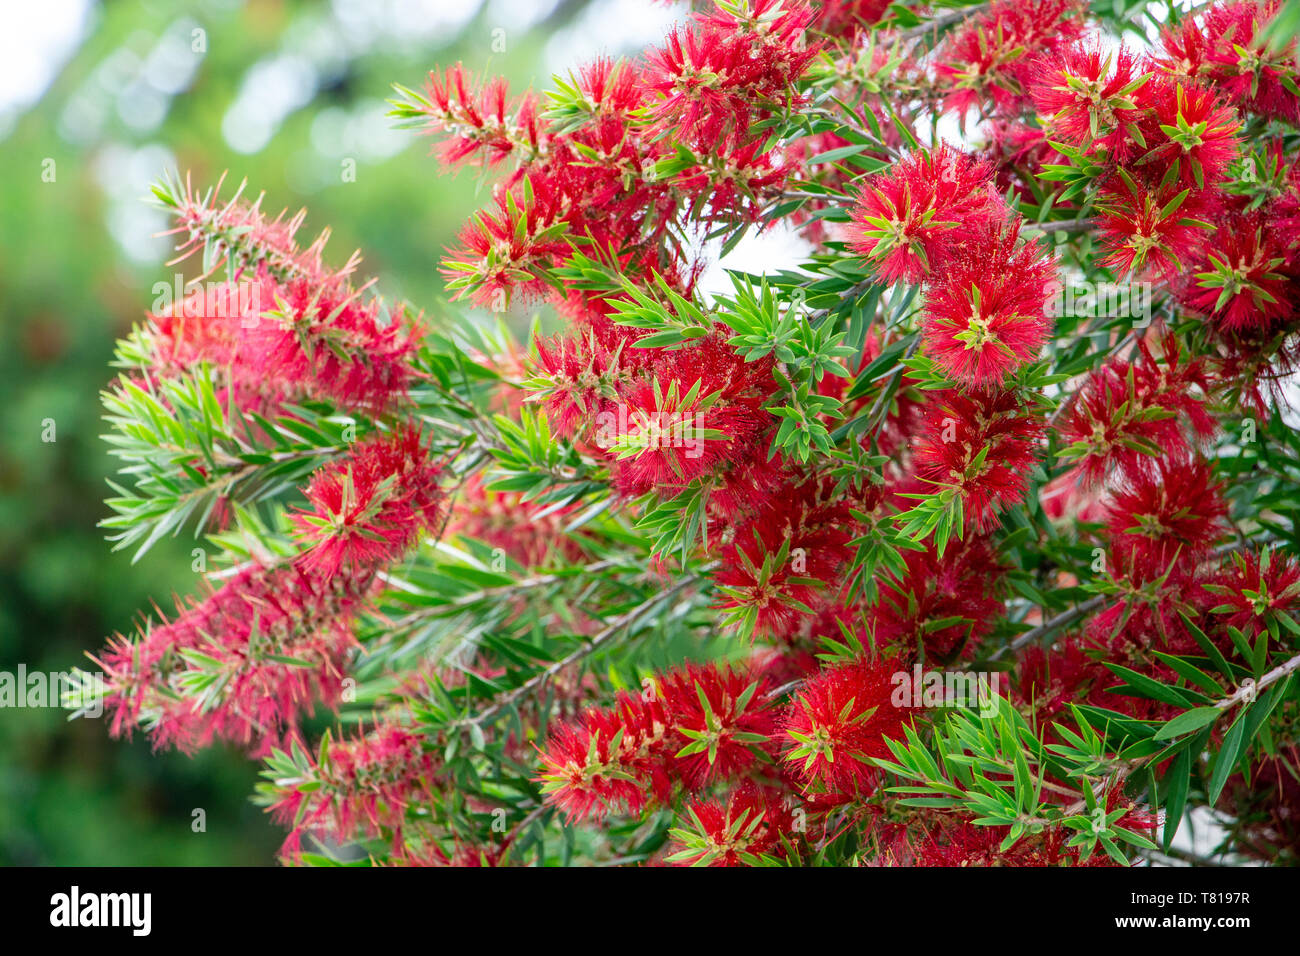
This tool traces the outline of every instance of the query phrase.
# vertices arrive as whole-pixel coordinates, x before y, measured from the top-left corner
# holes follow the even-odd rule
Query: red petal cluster
[[[927,350],[947,375],[962,384],[978,386],[1001,383],[1008,374],[1036,358],[1051,328],[1047,315],[1048,300],[1055,273],[1051,261],[1044,258],[1043,246],[1019,241],[1019,220],[1008,225],[986,228],[962,248],[951,265],[931,285],[926,304],[923,332]]]
[[[401,558],[413,546],[421,533],[438,525],[444,495],[439,484],[440,466],[432,460],[418,428],[410,427],[357,444],[346,458],[323,467],[314,475],[304,491],[311,507],[294,518],[305,549],[298,562],[329,579],[344,571],[354,574],[380,568]]]
[[[992,167],[944,143],[930,149],[915,151],[866,183],[854,207],[850,241],[853,249],[868,260],[876,263],[884,282],[918,282],[932,274],[941,274],[969,237],[1006,220],[1006,207],[992,184]]]
[[[621,692],[612,707],[588,709],[578,721],[554,728],[542,757],[541,780],[548,799],[572,820],[619,811],[637,813],[652,800],[668,801],[676,784],[692,792],[714,781],[738,777],[756,766],[772,732],[774,717],[765,695],[764,681],[743,670],[730,670],[712,664],[687,666],[647,681],[641,693]]]
[[[1023,398],[1014,389],[986,388],[963,392],[952,390],[938,394],[930,407],[923,432],[915,449],[917,474],[938,487],[934,490],[951,489],[961,497],[966,523],[977,531],[986,531],[997,525],[996,513],[1024,499],[1029,472],[1037,460],[1037,450],[1045,428],[1041,416],[1027,412]]]
[[[883,660],[875,662],[861,661],[828,669],[806,682],[794,699],[782,728],[787,738],[785,759],[804,785],[846,795],[866,795],[874,790],[881,773],[870,759],[892,757],[885,739],[902,740],[916,713],[916,708],[894,703],[900,677],[910,680],[910,673],[897,661]]]

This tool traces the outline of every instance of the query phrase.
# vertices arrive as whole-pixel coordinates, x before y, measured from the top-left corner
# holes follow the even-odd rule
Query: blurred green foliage
[[[524,30],[494,22],[493,6],[473,0],[440,0],[430,6],[464,22],[416,31],[393,19],[401,3],[123,0],[94,7],[84,39],[39,102],[19,117],[0,144],[0,670],[66,671],[102,646],[106,635],[131,628],[151,603],[170,610],[172,594],[196,591],[188,538],[165,542],[132,567],[128,551],[112,553],[97,527],[111,462],[100,436],[99,391],[109,379],[112,344],[151,307],[154,283],[174,281],[164,242],[147,238],[162,225],[139,199],[169,161],[207,186],[224,170],[267,194],[267,209],[309,207],[308,230],[332,227],[331,260],[339,263],[356,247],[386,296],[408,298],[436,320],[445,307],[437,265],[445,246],[489,187],[472,174],[443,177],[416,136],[390,132],[384,102],[394,81],[417,85],[431,66],[463,60],[470,68],[505,73],[516,90],[534,81],[542,40],[582,12],[583,3],[536,1],[543,14]],[[249,801],[258,765],[233,751],[151,754],[145,741],[112,741],[103,720],[66,721],[62,711],[0,709],[0,864],[267,864],[283,835]],[[270,129],[239,121],[236,103],[264,112],[289,103]],[[193,832],[192,813],[206,813],[206,832]],[[227,139],[234,138],[255,152],[236,152]],[[347,160],[355,160],[355,182],[346,181]],[[52,419],[55,441],[42,440]]]

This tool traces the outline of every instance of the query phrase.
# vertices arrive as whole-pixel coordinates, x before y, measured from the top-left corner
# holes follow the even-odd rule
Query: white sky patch
[[[560,0],[489,0],[488,15],[493,24],[509,30],[522,32],[550,15],[559,4]]]
[[[784,269],[794,269],[812,253],[813,247],[806,239],[802,238],[787,219],[774,224],[760,234],[752,230],[722,259],[715,258],[721,247],[721,239],[710,242],[704,252],[712,258],[701,276],[697,288],[704,296],[711,297],[720,294],[729,295],[735,290],[726,270],[731,270],[760,275]]]
[[[567,74],[599,56],[639,52],[662,41],[671,27],[685,18],[686,8],[680,4],[667,5],[646,0],[608,0],[608,2],[590,5],[570,26],[557,31],[547,43],[543,60],[544,69],[549,73]]]
[[[6,134],[16,115],[33,105],[42,95],[90,31],[92,0],[43,0],[39,3],[11,1],[0,6],[0,139]]]

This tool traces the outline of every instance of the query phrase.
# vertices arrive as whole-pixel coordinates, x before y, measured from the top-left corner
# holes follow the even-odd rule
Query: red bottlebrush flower
[[[1071,401],[1061,422],[1062,457],[1076,459],[1075,471],[1087,485],[1097,485],[1114,471],[1125,475],[1154,466],[1155,457],[1165,454],[1184,455],[1218,428],[1205,403],[1211,387],[1203,359],[1182,357],[1176,339],[1167,333],[1163,340],[1163,362],[1156,362],[1144,340],[1139,340],[1139,357],[1131,363],[1116,357],[1094,372]]]
[[[149,316],[144,335],[150,349],[150,377],[172,378],[191,373],[201,362],[211,366],[218,397],[224,407],[232,404],[238,409],[270,416],[278,415],[282,402],[303,399],[306,383],[276,381],[265,374],[264,362],[239,361],[245,317],[257,316],[273,303],[261,304],[263,282],[244,280],[196,289],[166,310]]]
[[[373,576],[326,578],[291,567],[249,568],[239,571],[205,599],[181,611],[173,620],[148,630],[139,640],[115,639],[100,658],[107,684],[106,707],[112,715],[112,733],[129,735],[136,724],[147,727],[157,747],[173,745],[188,753],[218,738],[264,751],[297,725],[298,717],[317,701],[336,702],[341,692],[346,658],[355,644],[348,622],[372,588]]]
[[[429,131],[445,131],[452,134],[437,146],[435,150],[444,164],[451,166],[476,161],[492,167],[513,154],[522,167],[546,153],[549,137],[545,126],[538,118],[536,97],[529,92],[514,104],[508,104],[508,87],[504,78],[496,78],[478,90],[459,62],[442,73],[431,71],[425,89],[425,101],[412,104],[412,112],[427,117]]]
[[[941,89],[949,90],[942,107],[963,117],[970,108],[991,99],[995,110],[1007,116],[1017,111],[1028,101],[1028,90],[1037,57],[1043,53],[1053,51],[1079,37],[1083,30],[1083,5],[1075,0],[995,0],[986,13],[970,19],[946,40],[933,66]]]
[[[1269,333],[1282,321],[1295,313],[1294,282],[1281,271],[1286,261],[1286,237],[1278,232],[1272,223],[1260,215],[1233,214],[1223,219],[1192,269],[1195,279],[1181,288],[1179,297],[1188,307],[1211,317],[1217,327],[1227,332],[1247,331]]]
[[[1011,372],[1034,359],[1050,331],[1046,311],[1055,269],[1038,244],[1019,244],[1019,219],[1008,226],[991,228],[962,248],[961,253],[929,289],[923,331],[927,351],[949,377],[966,385],[998,384]]]
[[[616,809],[636,814],[652,800],[668,801],[675,782],[690,790],[746,772],[756,762],[755,748],[767,743],[772,725],[769,702],[763,694],[763,683],[746,672],[728,671],[709,665],[690,665],[648,681],[640,694],[621,692],[611,708],[587,710],[578,721],[555,728],[542,755],[541,783],[548,799],[572,820],[601,816]]]
[[[1015,391],[992,388],[967,392],[949,391],[937,395],[927,417],[924,433],[916,446],[915,457],[918,475],[942,489],[952,489],[961,499],[967,524],[980,532],[996,526],[996,513],[1023,499],[1029,473],[1037,458],[1037,448],[1045,427],[1041,416],[1026,412],[1023,401]]]
[[[388,436],[369,440],[354,448],[347,459],[323,467],[314,476],[304,492],[313,508],[295,517],[295,525],[309,546],[300,559],[301,564],[331,578],[343,570],[354,572],[379,569],[401,558],[413,545],[422,531],[438,524],[443,496],[439,483],[440,467],[431,461],[418,428],[407,428]]]
[[[1148,77],[1140,71],[1138,57],[1126,48],[1113,52],[1103,50],[1100,46],[1076,44],[1063,49],[1056,58],[1043,61],[1035,74],[1032,95],[1037,111],[1050,118],[1051,137],[1085,149],[1087,153],[1101,151],[1123,162],[1133,144],[1128,126],[1139,118]]]
[[[1107,184],[1097,202],[1101,239],[1111,252],[1102,263],[1128,274],[1137,273],[1157,277],[1168,277],[1178,272],[1203,241],[1204,224],[1193,218],[1198,211],[1198,200],[1174,185],[1153,191],[1146,190],[1130,180]],[[1120,178],[1128,175],[1120,170]]]
[[[748,142],[736,143],[726,139],[711,155],[707,164],[690,166],[671,180],[672,186],[690,197],[699,197],[707,202],[697,205],[699,222],[703,224],[722,223],[733,225],[739,221],[755,223],[760,219],[769,201],[780,197],[787,179],[799,172],[800,160],[792,151],[763,150],[767,143],[761,138]]]
[[[732,135],[743,133],[754,120],[764,115],[765,104],[783,105],[794,97],[795,84],[819,49],[805,41],[805,32],[814,15],[808,3],[784,3],[779,0],[753,0],[743,12],[719,8],[708,14],[696,14],[690,26],[673,30],[662,47],[650,52],[642,79],[653,94],[647,110],[655,129],[667,131],[696,150],[710,152]]]
[[[1148,148],[1141,162],[1150,167],[1149,175],[1154,179],[1159,170],[1162,183],[1166,178],[1162,173],[1173,165],[1178,167],[1177,177],[1182,186],[1199,190],[1211,188],[1223,180],[1228,165],[1236,158],[1239,148],[1237,135],[1240,125],[1232,108],[1223,106],[1213,90],[1190,87],[1157,75],[1150,92],[1152,110],[1145,137]]]
[[[285,285],[275,283],[263,267],[261,274],[263,304],[269,311],[267,315],[241,318],[240,343],[236,358],[253,373],[282,384],[288,394],[302,394],[332,402],[349,409],[384,410],[404,398],[415,374],[410,365],[419,336],[403,315],[387,322],[381,317],[379,300],[361,301],[359,292],[318,286],[304,278]]]
[[[992,184],[992,167],[943,143],[930,149],[914,151],[885,172],[872,178],[859,194],[849,232],[851,247],[867,260],[876,263],[885,282],[917,282],[930,274],[942,272],[966,238],[1004,220],[1006,207]]]
[[[1095,659],[1095,675],[1090,688],[1088,701],[1106,707],[1116,707],[1143,719],[1168,719],[1178,712],[1177,706],[1142,698],[1125,698],[1110,692],[1118,681],[1104,664],[1113,661],[1149,674],[1159,680],[1176,682],[1178,676],[1164,663],[1151,657],[1150,649],[1156,648],[1173,653],[1200,654],[1199,648],[1185,626],[1180,612],[1186,612],[1194,619],[1200,618],[1203,631],[1210,627],[1203,614],[1209,605],[1200,564],[1205,555],[1167,541],[1164,546],[1117,536],[1111,538],[1111,559],[1107,569],[1119,588],[1119,596],[1089,619],[1084,636],[1085,646]]]
[[[438,768],[434,756],[425,750],[423,737],[414,729],[387,720],[370,731],[350,739],[326,740],[318,750],[325,755],[322,762],[295,745],[294,751],[307,766],[306,778],[290,783],[274,782],[281,796],[269,807],[277,820],[293,826],[281,854],[291,861],[300,855],[302,837],[310,832],[330,841],[345,842],[390,831],[395,847],[400,846],[409,806],[430,804],[435,798],[433,787]],[[295,765],[286,754],[273,755],[267,776],[294,778],[303,777],[303,768]],[[288,772],[276,771],[277,760],[287,764]]]
[[[545,278],[547,271],[553,263],[568,256],[570,250],[563,237],[569,228],[560,215],[559,203],[563,196],[534,171],[523,178],[520,192],[497,187],[495,194],[496,213],[479,213],[459,234],[460,247],[451,250],[442,267],[449,289],[459,296],[468,294],[473,303],[501,311],[513,295],[531,298],[539,296],[548,288]]]
[[[1197,79],[1226,92],[1241,109],[1266,117],[1295,123],[1300,117],[1300,99],[1287,87],[1286,80],[1293,75],[1296,51],[1295,40],[1266,47],[1262,37],[1263,29],[1277,14],[1282,7],[1280,0],[1238,0],[1238,2],[1214,4],[1198,16],[1185,18],[1163,30],[1161,41],[1163,52],[1156,61],[1170,74]]]
[[[151,316],[146,336],[152,350],[152,371],[165,377],[188,373],[200,362],[208,362],[223,397],[242,410],[268,415],[281,414],[281,405],[309,399],[328,401],[343,408],[373,412],[390,408],[404,399],[415,374],[411,366],[420,331],[402,314],[385,324],[380,320],[378,301],[363,302],[343,283],[316,284],[306,277],[278,284],[264,266],[238,280],[196,290],[166,313]]]
[[[667,800],[672,786],[663,768],[667,719],[662,702],[652,693],[649,698],[621,692],[612,710],[589,709],[578,723],[564,724],[553,730],[542,757],[542,770],[539,776],[547,800],[565,814],[569,821],[602,816],[614,810],[637,814],[653,798]]]
[[[758,634],[786,634],[802,614],[812,613],[820,591],[839,582],[839,573],[852,556],[853,521],[847,496],[835,492],[834,481],[826,479],[789,480],[768,502],[736,527],[734,539],[721,550],[722,567],[714,575],[721,597],[718,605]]]
[[[229,282],[201,286],[165,314],[153,317],[148,335],[158,372],[167,376],[203,360],[212,365],[222,397],[246,410],[275,415],[283,404],[310,398],[369,413],[382,412],[401,402],[415,374],[410,364],[420,333],[403,310],[391,318],[382,315],[379,301],[362,299],[367,286],[354,290],[349,279],[361,260],[355,253],[341,269],[329,270],[322,260],[328,229],[304,249],[296,242],[306,214],[270,219],[260,210],[261,197],[249,204],[236,196],[221,203],[217,199],[222,183],[199,198],[187,179],[183,189],[171,183],[158,191],[177,224],[169,233],[183,235],[174,264],[205,248],[205,277],[226,264],[232,276]]]
[[[271,220],[261,209],[262,196],[251,202],[241,199],[243,184],[229,200],[219,200],[225,177],[224,173],[214,187],[201,196],[196,195],[188,176],[184,185],[170,184],[164,202],[172,211],[175,227],[162,234],[183,236],[171,266],[202,250],[216,249],[216,258],[204,262],[204,279],[226,264],[237,280],[265,272],[284,284],[302,279],[315,290],[325,290],[334,295],[340,295],[360,262],[359,254],[354,254],[340,270],[330,270],[324,265],[323,255],[330,233],[324,230],[305,249],[298,245],[297,236],[305,221],[306,209],[286,219],[287,209]],[[209,247],[208,238],[221,235],[225,240],[216,247]]]
[[[906,655],[923,646],[928,657],[946,661],[956,658],[964,649],[975,647],[990,630],[995,619],[1006,612],[998,591],[1002,565],[986,537],[970,534],[963,539],[951,542],[943,553],[939,555],[931,542],[924,551],[904,551],[905,573],[880,583],[880,600],[874,609],[867,629],[874,637],[877,646]],[[938,621],[953,621],[945,627],[934,627]]]
[[[782,810],[777,797],[753,785],[744,785],[729,795],[725,801],[693,801],[686,806],[687,825],[674,830],[673,835],[681,849],[669,857],[669,862],[678,865],[728,867],[761,864],[763,856],[778,846],[783,824],[788,822],[789,814]]]
[[[648,350],[634,348],[635,341],[648,333],[631,327],[616,324],[603,312],[585,309],[574,319],[575,330],[570,334],[534,340],[536,355],[531,372],[529,401],[543,403],[553,430],[569,438],[593,425],[595,416],[614,402],[622,390],[629,387],[652,363],[653,357]],[[613,308],[605,299],[594,304],[601,309]]]
[[[727,670],[711,665],[691,665],[665,674],[657,683],[678,741],[687,741],[673,756],[670,773],[690,790],[698,790],[713,780],[733,778],[746,773],[758,761],[757,750],[768,743],[773,733],[775,719],[763,695],[766,683],[746,670]]]
[[[1129,474],[1126,488],[1115,493],[1108,509],[1107,526],[1115,556],[1147,577],[1158,577],[1174,564],[1192,561],[1207,552],[1224,532],[1222,521],[1227,509],[1207,461],[1189,458],[1170,459],[1158,458],[1156,468]]]
[[[1231,561],[1204,586],[1220,602],[1212,611],[1224,615],[1219,622],[1222,626],[1239,628],[1248,636],[1275,622],[1278,613],[1293,616],[1300,603],[1300,564],[1294,557],[1266,549],[1262,554],[1233,553]]]
[[[826,670],[804,684],[791,706],[784,727],[789,743],[784,757],[805,786],[820,787],[837,793],[867,795],[876,787],[880,772],[870,760],[892,756],[885,739],[903,740],[905,726],[910,726],[917,709],[895,703],[900,677],[910,680],[912,675],[896,660],[863,661]]]
[[[767,439],[776,419],[762,407],[774,390],[771,357],[748,363],[726,343],[727,334],[717,330],[684,348],[656,352],[645,381],[622,387],[617,402],[606,403],[595,417],[594,443],[611,457],[611,471],[617,487],[624,495],[635,496],[654,489],[677,489],[696,479],[732,468],[767,451]]]

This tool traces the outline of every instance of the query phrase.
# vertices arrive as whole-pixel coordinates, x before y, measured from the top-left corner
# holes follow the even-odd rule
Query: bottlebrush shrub
[[[170,177],[154,193],[174,219],[180,260],[201,255],[195,292],[140,325],[118,350],[119,378],[105,393],[111,451],[122,462],[106,527],[137,555],[168,533],[198,532],[202,592],[98,652],[111,731],[186,750],[227,742],[266,762],[258,797],[286,827],[285,862],[459,865],[603,863],[750,865],[1108,865],[1197,855],[1173,842],[1190,813],[1216,814],[1222,859],[1297,862],[1300,634],[1295,376],[1300,357],[1300,105],[1295,46],[1266,39],[1278,2],[1224,2],[1181,15],[1164,5],[1008,0],[931,12],[896,3],[721,0],[693,13],[644,56],[579,65],[548,92],[518,94],[453,65],[393,101],[399,124],[432,137],[437,164],[486,176],[491,195],[441,265],[460,311],[428,315],[382,299],[354,256],[337,269],[299,216],[270,216],[259,199]],[[727,295],[703,292],[703,269],[748,235],[797,230],[808,252],[761,275],[732,271]],[[524,305],[543,317],[525,342],[488,314]]]

